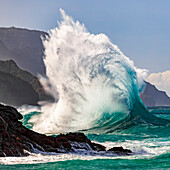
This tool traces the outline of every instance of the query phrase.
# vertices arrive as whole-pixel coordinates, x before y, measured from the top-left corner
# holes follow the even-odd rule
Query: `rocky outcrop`
[[[5,103],[7,103],[11,105],[19,106],[25,104],[36,105],[39,100],[38,94],[35,91],[30,84],[8,73],[7,73],[0,71],[0,102]]]
[[[31,85],[33,89],[38,96],[38,100],[36,101],[54,101],[54,100],[51,96],[47,94],[42,86],[39,81],[38,78],[27,71],[20,69],[17,65],[13,60],[1,61],[0,59],[0,71],[4,72],[16,77],[16,78],[21,80],[24,81],[30,85]],[[12,104],[7,101],[6,103],[8,104]],[[10,84],[6,84],[7,88],[9,85]],[[3,82],[0,82],[0,86],[2,83]],[[18,100],[15,100],[15,104],[17,101]],[[30,104],[28,103],[23,103],[26,104]],[[8,90],[6,93],[8,94]],[[33,96],[33,100],[34,102],[34,98]],[[2,102],[1,99],[0,101]],[[38,103],[33,103],[36,104]]]
[[[83,133],[76,133],[62,134],[55,137],[51,136],[47,136],[42,134],[37,133],[28,129],[22,125],[22,123],[18,120],[22,120],[22,116],[15,108],[8,106],[0,105],[0,155],[1,157],[8,156],[25,156],[29,155],[30,152],[33,153],[43,153],[50,154],[51,152],[56,153],[78,153],[93,154],[91,155],[98,154],[105,154],[112,155],[116,154],[123,155],[128,155],[132,153],[130,150],[124,149],[121,147],[116,147],[109,149],[111,150],[106,151],[106,148],[100,144],[95,143],[90,141]]]
[[[140,96],[142,100],[147,107],[150,106],[170,106],[170,97],[168,97],[166,93],[164,91],[160,91],[153,85],[148,82],[146,82],[146,86],[143,93]]]

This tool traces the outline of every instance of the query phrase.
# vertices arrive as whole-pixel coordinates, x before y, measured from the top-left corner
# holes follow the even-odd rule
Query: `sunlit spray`
[[[139,91],[143,86],[143,77],[147,74],[147,70],[141,70],[134,67],[134,63],[122,53],[118,47],[112,43],[106,35],[100,34],[95,35],[89,33],[83,24],[80,24],[77,20],[76,22],[61,9],[60,10],[63,20],[58,23],[58,27],[50,31],[48,36],[42,40],[45,48],[44,61],[46,68],[47,78],[42,77],[40,78],[41,82],[47,91],[52,94],[56,101],[55,103],[46,105],[42,107],[42,114],[32,118],[31,120],[34,124],[33,130],[45,133],[56,133],[88,129],[93,127],[104,118],[106,122],[111,118],[114,123],[124,119],[129,115],[129,111],[132,110],[135,100],[139,100]]]

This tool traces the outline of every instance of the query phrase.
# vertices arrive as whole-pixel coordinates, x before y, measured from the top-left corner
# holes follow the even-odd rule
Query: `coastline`
[[[98,155],[102,154],[107,156],[122,155],[128,155],[132,154],[132,151],[128,149],[124,149],[123,147],[114,147],[106,151],[106,147],[100,144],[95,143],[90,141],[83,133],[75,133],[61,134],[55,137],[51,136],[46,136],[46,135],[35,132],[24,127],[20,121],[23,117],[16,109],[10,106],[5,106],[0,104],[0,157],[13,156],[27,156],[31,153],[44,153],[48,154],[55,153],[72,153]]]

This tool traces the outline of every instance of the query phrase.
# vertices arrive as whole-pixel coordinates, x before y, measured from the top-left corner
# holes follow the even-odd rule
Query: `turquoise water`
[[[63,169],[166,169],[170,168],[170,125],[162,126],[158,126],[146,123],[136,123],[132,124],[128,127],[123,129],[119,129],[109,134],[90,134],[86,132],[86,134],[90,140],[101,143],[108,148],[115,146],[122,146],[125,148],[131,149],[135,154],[130,156],[119,156],[111,157],[97,156],[69,154],[65,155],[47,155],[35,154],[28,157],[16,158],[17,157],[9,158],[0,158],[1,166],[0,164],[0,169]],[[170,120],[170,111],[165,111],[166,113],[162,110],[159,115],[159,110],[154,110],[156,116]],[[23,116],[26,118],[22,121],[28,128],[32,128],[32,124],[29,124],[28,121],[32,115],[36,114],[36,112],[31,112],[30,114]]]
[[[43,77],[40,78],[43,86],[58,102],[45,104],[40,108],[41,112],[26,110],[26,114],[21,112],[24,116],[23,123],[26,127],[45,134],[53,134],[55,135],[60,133],[81,130],[87,135],[89,139],[95,142],[100,143],[108,149],[116,146],[120,146],[132,150],[133,154],[129,156],[101,156],[103,155],[94,156],[86,154],[62,154],[32,153],[27,157],[12,157],[0,158],[0,169],[71,169],[161,169],[170,168],[170,126],[168,125],[170,118],[170,109],[166,108],[152,108],[149,113],[140,98],[139,92],[144,88],[143,77],[146,73],[146,70],[140,70],[136,68],[131,60],[125,56],[117,46],[113,44],[106,35],[102,34],[95,35],[88,32],[84,25],[79,23],[69,16],[61,9],[61,13],[63,20],[59,23],[58,27],[50,31],[49,37],[43,40],[45,52],[44,63],[46,67],[46,72],[47,78]],[[155,114],[154,117],[151,113]]]
[[[170,154],[166,154],[150,159],[112,159],[114,160],[108,159],[106,161],[106,159],[86,160],[77,160],[65,161],[41,164],[27,165],[23,164],[25,165],[6,166],[0,166],[0,168],[5,169],[23,169],[27,170],[32,169],[52,169],[50,170],[58,169],[89,169],[166,169],[170,168],[169,162],[170,160]]]

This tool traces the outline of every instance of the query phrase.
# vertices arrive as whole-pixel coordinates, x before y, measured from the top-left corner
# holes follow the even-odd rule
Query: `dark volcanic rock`
[[[17,120],[22,119],[22,115],[14,108],[9,106],[0,105],[0,155],[1,157],[8,156],[27,156],[29,152],[25,152],[25,150],[31,152],[45,152],[50,153],[48,152],[61,153],[87,153],[99,154],[104,151],[106,154],[109,153],[125,155],[126,155],[132,152],[131,151],[126,149],[121,148],[123,147],[113,148],[106,152],[106,148],[102,145],[91,142],[83,133],[70,133],[65,135],[61,134],[56,137],[43,135],[30,130],[23,126],[21,122]]]
[[[118,154],[124,154],[128,155],[132,153],[132,151],[128,149],[124,149],[123,147],[114,147],[112,148],[107,151],[112,151]]]

